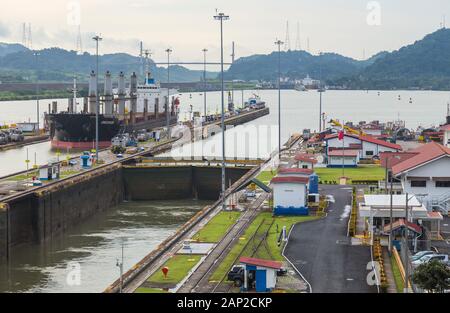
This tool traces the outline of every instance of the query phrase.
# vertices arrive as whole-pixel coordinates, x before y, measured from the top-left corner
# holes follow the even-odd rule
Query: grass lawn
[[[257,252],[252,256],[267,259],[272,259],[280,261],[284,260],[281,254],[282,248],[277,245],[278,235],[277,231],[277,225],[280,232],[285,225],[288,231],[293,224],[316,219],[318,218],[314,216],[273,217],[271,212],[264,212],[259,214],[246,230],[244,234],[216,270],[210,278],[211,281],[220,281],[231,268],[238,255],[242,254],[242,256],[251,256],[254,250],[250,248],[251,244],[243,251],[245,246],[264,219],[264,222],[260,229],[267,229],[273,220],[275,221],[270,228],[268,236],[266,239],[267,245],[261,244]],[[256,243],[259,241],[256,238]]]
[[[188,272],[200,261],[201,255],[175,255],[166,262],[163,266],[150,277],[147,281],[157,283],[171,283],[176,284],[182,281],[185,276],[187,276]],[[170,268],[166,279],[161,270],[161,268],[166,267]]]
[[[350,180],[380,180],[384,179],[385,175],[385,169],[379,166],[363,166],[365,167],[351,168],[345,168],[344,173],[345,176],[350,178]],[[315,173],[319,176],[319,180],[323,183],[326,181],[334,181],[339,182],[339,177],[343,176],[342,175],[342,168],[315,168]]]
[[[226,212],[222,211],[215,216],[200,230],[194,235],[192,239],[201,242],[208,242],[212,243],[217,242],[223,237],[230,227],[230,226],[234,224],[241,214],[240,212],[230,211],[232,212]]]
[[[168,292],[164,290],[159,288],[149,288],[141,287],[137,289],[136,289],[135,293],[166,293]]]
[[[404,288],[404,282],[401,275],[399,268],[395,259],[394,256],[391,256],[391,263],[392,271],[394,276],[397,292],[398,293],[402,293]]]
[[[271,179],[277,174],[276,170],[272,171],[262,171],[256,178],[266,184],[269,184]]]

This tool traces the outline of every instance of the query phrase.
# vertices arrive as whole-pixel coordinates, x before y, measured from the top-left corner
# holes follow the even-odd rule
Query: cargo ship
[[[93,70],[90,75],[88,97],[84,99],[82,112],[76,112],[76,83],[74,83],[74,97],[69,99],[69,104],[67,110],[59,113],[55,101],[45,116],[46,124],[50,134],[52,149],[64,149],[89,150],[95,148],[96,134],[96,111],[99,106],[98,122],[99,128],[98,134],[99,142],[99,148],[106,148],[111,146],[111,139],[121,133],[130,133],[141,130],[149,130],[177,124],[179,99],[174,96],[178,90],[161,88],[148,70],[145,75],[145,80],[143,84],[138,84],[136,73],[131,74],[129,89],[125,85],[125,77],[123,72],[119,73],[118,86],[114,95],[112,85],[112,76],[110,72],[106,72],[104,82],[104,94],[98,96],[96,74]]]

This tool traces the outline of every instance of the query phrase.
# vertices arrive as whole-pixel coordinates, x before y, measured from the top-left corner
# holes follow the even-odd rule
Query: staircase
[[[437,196],[432,196],[428,201],[427,207],[429,208],[436,209],[440,210],[444,215],[448,215],[449,214],[450,204],[450,192]]]

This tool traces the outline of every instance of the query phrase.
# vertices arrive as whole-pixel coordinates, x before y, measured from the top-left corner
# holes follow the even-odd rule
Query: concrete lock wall
[[[9,201],[4,208],[0,208],[0,259],[7,256],[7,252],[11,247],[26,243],[39,243],[54,236],[62,233],[71,227],[77,225],[98,212],[106,210],[120,203],[123,199],[122,167],[116,167],[97,174],[87,175],[76,181],[70,182],[60,182],[40,192],[26,194]]]
[[[183,199],[194,197],[203,200],[218,200],[221,188],[221,167],[214,167],[178,166],[176,167],[155,167],[151,168],[135,167],[125,167],[123,171],[125,199],[130,201],[145,200],[160,200]],[[232,184],[245,174],[249,170],[243,168],[226,168],[226,185],[229,186],[230,180]]]

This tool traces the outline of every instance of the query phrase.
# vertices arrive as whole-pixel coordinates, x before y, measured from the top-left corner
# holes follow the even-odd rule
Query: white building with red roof
[[[297,166],[297,168],[304,169],[313,169],[315,164],[319,163],[318,162],[314,155],[310,154],[302,153],[300,153],[296,155],[294,160]]]
[[[331,134],[326,136],[324,140],[326,144],[326,154],[328,158],[330,152],[334,150],[358,150],[358,159],[371,159],[375,157],[379,157],[381,152],[396,152],[402,150],[400,145],[389,142],[379,139],[372,136],[360,136],[346,133],[343,140],[339,140],[338,134]]]
[[[327,167],[333,168],[340,167],[357,167],[359,160],[359,151],[357,150],[331,150],[328,154],[328,162]]]
[[[286,176],[278,175],[271,180],[271,186],[273,190],[273,199],[274,215],[308,215],[309,211],[307,207],[307,201],[309,177],[305,176]]]
[[[404,191],[415,195],[422,199],[423,202],[427,204],[428,209],[433,208],[438,208],[447,213],[450,205],[450,149],[442,145],[435,142],[431,142],[409,152],[410,157],[392,166],[392,172],[394,176],[400,178]]]

